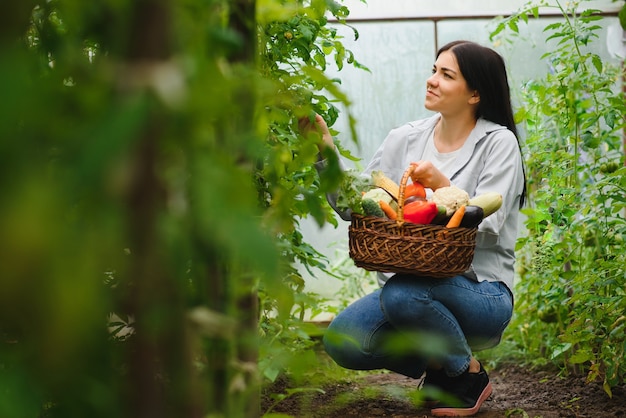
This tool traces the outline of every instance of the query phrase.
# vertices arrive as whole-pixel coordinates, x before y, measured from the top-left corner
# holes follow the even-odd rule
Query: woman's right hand
[[[300,131],[305,138],[308,138],[312,133],[316,134],[321,135],[322,143],[323,144],[319,145],[321,151],[323,147],[329,147],[333,150],[335,147],[332,136],[327,125],[327,124],[321,115],[315,113],[315,118],[313,121],[308,117],[304,117],[298,120],[298,124]]]
[[[413,181],[417,181],[425,187],[435,190],[442,187],[450,186],[450,180],[429,161],[420,161],[416,162],[412,162],[413,170],[411,177]]]

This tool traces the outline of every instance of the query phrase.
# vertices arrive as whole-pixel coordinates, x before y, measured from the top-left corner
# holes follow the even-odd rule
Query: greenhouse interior
[[[0,8],[0,232],[0,418],[302,418],[475,416],[479,418],[625,417],[626,403],[626,0],[2,0]]]

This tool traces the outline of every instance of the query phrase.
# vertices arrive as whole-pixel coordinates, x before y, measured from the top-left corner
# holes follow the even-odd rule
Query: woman
[[[411,162],[418,162],[415,175],[421,184],[433,190],[454,184],[474,196],[487,192],[499,192],[503,197],[503,204],[499,211],[485,219],[479,226],[475,255],[470,270],[463,274],[445,279],[420,277],[403,274],[379,274],[384,284],[381,288],[353,303],[332,321],[323,340],[329,355],[342,367],[365,370],[383,368],[414,378],[424,377],[423,389],[430,394],[445,393],[451,396],[433,398],[432,415],[437,416],[467,416],[475,414],[492,391],[487,372],[471,353],[497,345],[511,317],[513,308],[514,250],[517,233],[518,211],[525,201],[525,174],[510,99],[510,94],[504,61],[495,51],[469,41],[455,41],[439,49],[426,89],[425,108],[437,113],[429,118],[408,123],[390,132],[367,167],[364,175],[378,169],[397,182]],[[313,127],[309,124],[304,129],[318,129],[326,146],[334,147],[333,140],[323,119],[318,116]],[[349,214],[343,212],[344,219],[349,219]]]

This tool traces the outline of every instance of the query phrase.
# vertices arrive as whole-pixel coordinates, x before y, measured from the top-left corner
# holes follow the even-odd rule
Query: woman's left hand
[[[335,148],[332,136],[326,123],[322,116],[318,114],[315,114],[315,118],[312,122],[309,118],[303,118],[299,119],[298,123],[300,131],[306,138],[312,133],[314,133],[321,136],[322,142],[319,146],[321,152],[323,147],[329,147],[333,150]]]

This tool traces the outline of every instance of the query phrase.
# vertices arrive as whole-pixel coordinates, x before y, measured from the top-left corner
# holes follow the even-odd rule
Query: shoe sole
[[[462,417],[471,416],[477,413],[485,400],[492,394],[492,386],[490,381],[482,392],[477,401],[475,405],[471,408],[459,408],[449,407],[432,409],[431,414],[436,417]]]

